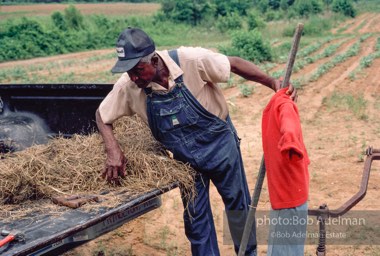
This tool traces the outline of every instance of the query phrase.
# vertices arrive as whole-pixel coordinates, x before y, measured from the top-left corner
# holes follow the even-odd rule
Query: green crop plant
[[[316,80],[338,64],[344,62],[347,58],[352,57],[357,55],[360,49],[360,42],[356,42],[353,46],[348,49],[345,53],[337,55],[333,59],[328,62],[325,63],[318,67],[317,71],[312,74],[310,78],[310,81],[316,81]]]
[[[252,94],[254,90],[254,86],[249,85],[245,84],[241,84],[240,86],[239,84],[239,89],[241,93],[244,96],[242,97],[247,97],[251,95]]]
[[[363,57],[362,57],[360,61],[360,67],[363,68],[367,68],[371,66],[374,59],[373,55],[368,55]]]
[[[358,31],[362,28],[368,23],[367,19],[364,19],[360,24],[360,25],[355,28],[354,32],[357,33],[358,33]]]
[[[364,34],[364,35],[360,37],[360,42],[362,42],[366,40],[368,38],[374,35],[372,34],[374,33],[368,33]]]
[[[378,37],[377,40],[376,47],[375,45],[375,50],[378,51],[380,50],[380,37]]]
[[[358,70],[354,69],[356,70],[351,71],[348,76],[348,78],[352,81],[354,81],[356,78],[356,76],[358,72]]]
[[[330,45],[322,52],[321,56],[324,57],[329,57],[336,53],[337,49],[341,46],[341,43],[337,43],[337,44]]]
[[[282,70],[278,70],[276,71],[271,73],[271,77],[272,76],[277,79],[281,77],[284,73],[284,70],[280,69]]]

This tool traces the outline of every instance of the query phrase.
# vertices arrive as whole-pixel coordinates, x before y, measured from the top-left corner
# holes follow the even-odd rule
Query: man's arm
[[[281,81],[274,78],[268,75],[262,71],[253,63],[243,59],[239,57],[228,56],[229,61],[231,66],[231,72],[232,72],[248,80],[254,81],[262,84],[272,89],[276,92],[281,88]],[[297,92],[290,83],[287,93],[291,98],[293,100],[296,98]]]
[[[96,122],[99,132],[101,135],[105,144],[105,148],[107,156],[105,167],[102,173],[102,177],[107,179],[108,182],[117,181],[119,176],[124,177],[125,175],[125,165],[127,160],[124,155],[117,140],[116,139],[113,133],[113,126],[109,124],[105,124],[102,120],[98,109],[95,114],[96,116]]]

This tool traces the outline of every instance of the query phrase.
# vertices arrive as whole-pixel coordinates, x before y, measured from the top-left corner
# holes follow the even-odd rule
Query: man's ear
[[[151,64],[156,67],[157,67],[159,58],[157,54],[154,54],[151,59]]]

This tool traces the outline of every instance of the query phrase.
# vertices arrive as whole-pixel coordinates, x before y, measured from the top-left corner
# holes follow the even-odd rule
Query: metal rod
[[[367,150],[367,157],[364,166],[361,183],[360,186],[359,191],[355,194],[348,200],[342,205],[338,208],[333,210],[328,210],[319,208],[317,209],[308,209],[308,215],[315,216],[319,216],[324,214],[329,217],[336,218],[343,215],[356,205],[360,201],[365,197],[367,191],[369,178],[370,176],[370,172],[372,161],[376,160],[380,160],[380,150],[369,147]]]

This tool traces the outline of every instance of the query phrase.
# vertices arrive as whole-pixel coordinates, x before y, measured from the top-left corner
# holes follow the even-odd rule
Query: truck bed
[[[3,230],[19,230],[25,234],[25,242],[13,241],[0,249],[0,255],[14,256],[17,255],[58,255],[79,245],[87,242],[99,236],[117,228],[129,221],[141,215],[161,206],[161,195],[166,192],[177,187],[177,183],[174,183],[162,188],[153,190],[146,193],[127,198],[120,204],[115,207],[104,207],[90,206],[83,210],[81,208],[75,209],[64,208],[60,214],[52,214],[48,213],[40,214],[32,214],[12,222],[8,222],[0,221],[0,228]]]
[[[13,241],[0,249],[0,255],[57,255],[74,247],[84,243],[118,227],[128,221],[161,206],[161,194],[177,187],[178,183],[173,183],[164,187],[132,196],[121,194],[120,204],[113,207],[92,205],[79,208],[74,210],[62,206],[59,210],[59,214],[46,211],[42,213],[36,212],[10,221],[6,218],[0,218],[0,230],[19,230],[25,233],[25,242]],[[17,125],[20,132],[26,127],[35,127],[39,125],[46,127],[48,137],[57,135],[70,137],[74,134],[89,134],[96,131],[95,112],[100,103],[112,88],[112,84],[0,84],[0,135],[0,143],[9,139],[24,143],[19,136],[12,135],[9,131],[13,131],[6,125]],[[30,145],[26,143],[19,148],[12,148],[12,150],[21,150]],[[12,122],[12,115],[17,118],[16,122]],[[41,120],[43,124],[36,123],[36,119]],[[44,204],[52,204],[49,200]],[[37,207],[40,202],[36,201]],[[27,133],[25,137],[30,137]]]

